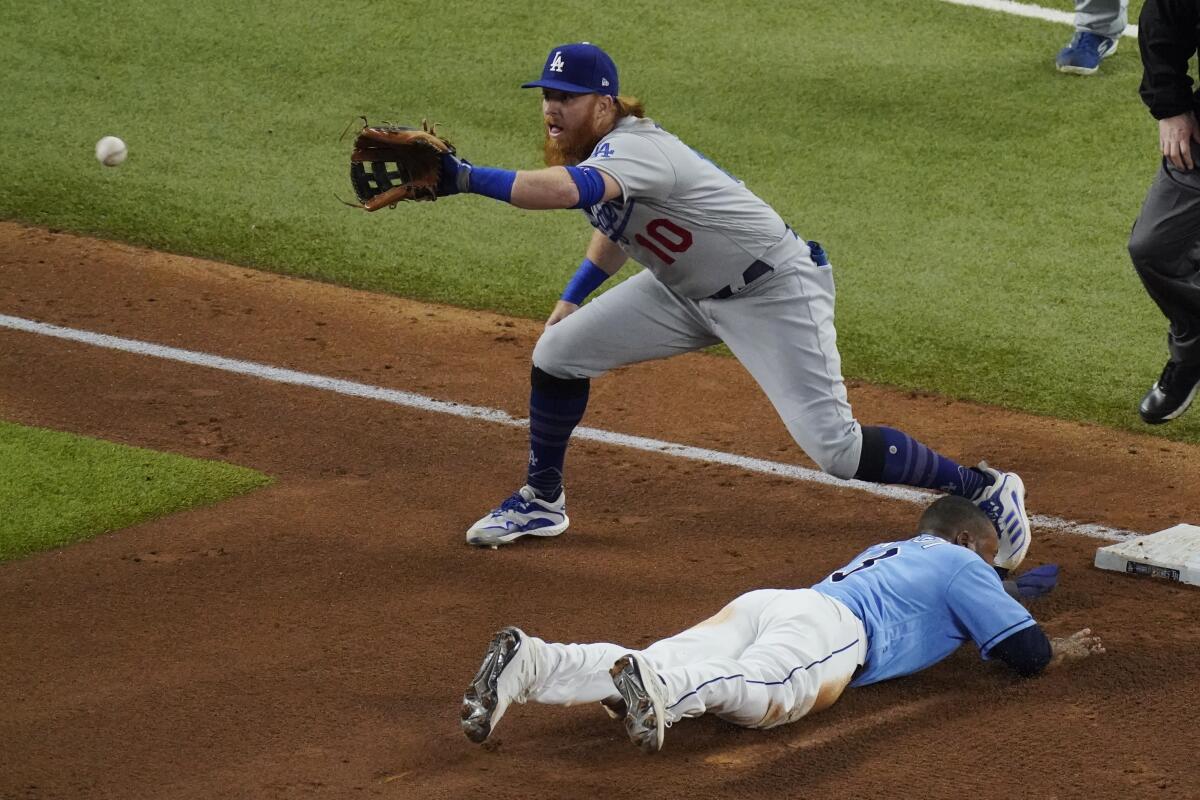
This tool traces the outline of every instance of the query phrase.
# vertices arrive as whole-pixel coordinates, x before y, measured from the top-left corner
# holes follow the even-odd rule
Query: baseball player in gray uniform
[[[476,166],[451,153],[444,156],[440,195],[471,191],[529,209],[581,208],[594,229],[583,261],[550,316],[533,354],[530,403],[530,448],[525,485],[468,529],[466,539],[473,545],[503,545],[525,536],[557,536],[568,528],[563,469],[568,440],[586,410],[590,381],[619,366],[691,352],[723,341],[764,390],[797,443],[826,472],[840,478],[928,487],[962,496],[976,503],[991,518],[1000,539],[995,566],[1009,570],[1021,562],[1031,542],[1023,482],[1016,474],[987,467],[963,467],[893,428],[859,425],[849,406],[836,344],[833,271],[818,244],[804,241],[771,207],[740,182],[647,117],[637,99],[620,95],[616,65],[605,51],[587,42],[554,47],[546,60],[541,78],[523,85],[542,89],[546,169],[519,171]],[[584,299],[631,258],[647,269],[584,305]]]

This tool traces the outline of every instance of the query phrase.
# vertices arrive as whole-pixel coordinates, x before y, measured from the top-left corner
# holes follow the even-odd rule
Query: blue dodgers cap
[[[608,54],[600,48],[587,42],[562,45],[553,49],[546,60],[541,79],[523,84],[521,88],[547,88],[577,94],[597,94],[617,96],[619,87],[616,65]]]

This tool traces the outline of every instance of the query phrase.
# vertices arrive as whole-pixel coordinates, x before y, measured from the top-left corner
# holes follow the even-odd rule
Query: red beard
[[[551,138],[547,128],[544,133],[543,155],[546,166],[574,166],[587,159],[603,136],[602,132],[598,131],[594,120],[590,120],[586,128],[570,134],[564,132],[556,138]]]

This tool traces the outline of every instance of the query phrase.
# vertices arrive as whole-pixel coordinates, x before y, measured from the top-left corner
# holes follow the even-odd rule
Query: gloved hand
[[[364,125],[356,136],[350,160],[350,179],[361,208],[369,212],[385,207],[394,207],[402,201],[434,201],[438,195],[438,189],[444,181],[443,156],[453,156],[454,148],[444,139],[436,135],[433,126],[424,121],[421,128],[392,125],[369,126],[364,119]]]
[[[1015,586],[1017,596],[1021,599],[1034,599],[1039,598],[1049,593],[1055,588],[1059,575],[1059,566],[1054,564],[1047,564],[1032,569],[1011,581]]]
[[[447,196],[455,194],[469,192],[471,163],[465,159],[458,157],[454,151],[441,153],[441,173],[436,191],[438,196]]]

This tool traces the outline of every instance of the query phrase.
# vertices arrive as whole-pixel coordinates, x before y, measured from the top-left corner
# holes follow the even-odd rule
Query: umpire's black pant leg
[[[1172,360],[1189,363],[1200,363],[1200,170],[1182,171],[1168,165],[1165,161],[1149,190],[1130,236],[1128,247],[1132,262],[1147,292],[1169,321],[1168,348]]]

